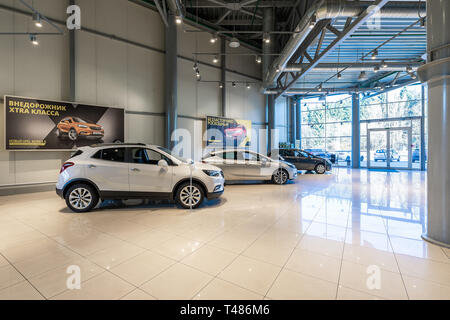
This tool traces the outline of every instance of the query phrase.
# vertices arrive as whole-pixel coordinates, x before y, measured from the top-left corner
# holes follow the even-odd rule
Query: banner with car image
[[[70,150],[80,147],[100,143],[124,142],[124,110],[119,108],[106,107],[72,103],[11,96],[4,96],[5,118],[5,150]]]
[[[251,142],[251,136],[252,122],[249,120],[240,120],[220,117],[212,116],[207,116],[206,123],[207,135],[206,146],[212,148],[220,148],[233,147],[242,148],[250,146]]]

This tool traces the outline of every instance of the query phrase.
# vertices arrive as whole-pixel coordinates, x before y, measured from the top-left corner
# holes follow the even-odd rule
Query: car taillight
[[[63,164],[60,171],[60,174],[66,170],[67,169],[75,165],[73,162],[67,162]]]

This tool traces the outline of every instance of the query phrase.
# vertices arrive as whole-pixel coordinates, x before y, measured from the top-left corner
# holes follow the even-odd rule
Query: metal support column
[[[226,39],[225,37],[221,37],[221,83],[222,87],[221,92],[221,108],[222,112],[221,112],[223,117],[226,117],[226,94],[227,90],[226,77]]]
[[[446,168],[450,159],[450,39],[450,1],[445,0],[427,0],[427,41],[428,63],[418,69],[419,78],[423,83],[427,83],[428,93],[428,130],[429,140],[428,149],[427,192],[428,196],[427,231],[422,238],[439,245],[450,247],[450,180]]]
[[[293,145],[295,148],[296,132],[296,101],[294,97],[290,97],[289,100],[289,106],[290,118],[289,122],[290,128],[290,133],[289,140],[292,146]]]
[[[75,53],[75,30],[70,30],[69,33],[69,84],[70,90],[69,94],[70,96],[69,100],[72,102],[76,102],[76,69],[75,64],[76,66],[75,58],[76,60]],[[68,5],[75,5],[75,0],[70,0]]]
[[[421,129],[420,155],[420,165],[421,171],[425,171],[426,169],[426,151],[425,130],[425,89],[423,84],[421,87],[421,102],[422,116],[420,121],[421,123]]]
[[[360,168],[360,103],[359,94],[354,93],[352,96],[352,167],[356,169]]]
[[[166,129],[165,144],[168,149],[173,149],[175,143],[171,138],[172,133],[177,129],[177,119],[178,115],[177,104],[177,26],[175,20],[175,14],[171,12],[168,16],[168,26],[165,30],[165,41],[166,45],[165,62],[165,98],[166,120]]]
[[[275,95],[268,95],[267,98],[267,102],[268,122],[268,154],[273,148],[274,147],[278,147],[273,145],[275,141],[272,141],[272,135],[275,128]]]
[[[296,104],[296,140],[300,141],[300,146],[299,146],[301,149],[301,132],[302,128],[301,126],[302,122],[301,111],[301,100],[299,99],[297,99]]]

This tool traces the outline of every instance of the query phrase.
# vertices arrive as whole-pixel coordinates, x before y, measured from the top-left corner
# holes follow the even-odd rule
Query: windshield
[[[189,160],[187,159],[174,154],[172,151],[166,148],[162,147],[158,147],[158,149],[166,153],[171,155],[171,156],[184,163],[189,163]]]
[[[73,117],[73,119],[75,122],[82,123],[91,123],[91,122],[83,120],[83,119],[77,117]]]

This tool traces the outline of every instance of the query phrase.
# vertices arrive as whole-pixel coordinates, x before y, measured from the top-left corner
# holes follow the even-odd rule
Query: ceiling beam
[[[277,7],[275,8],[294,7],[295,5],[295,1],[276,1],[266,0],[260,1],[257,5],[256,1],[252,1],[252,2],[244,0],[241,4],[243,7],[250,8],[254,8],[257,6],[258,8]],[[196,0],[194,1],[185,1],[183,5],[187,8],[218,8],[223,7],[223,4],[213,3],[208,0]]]

